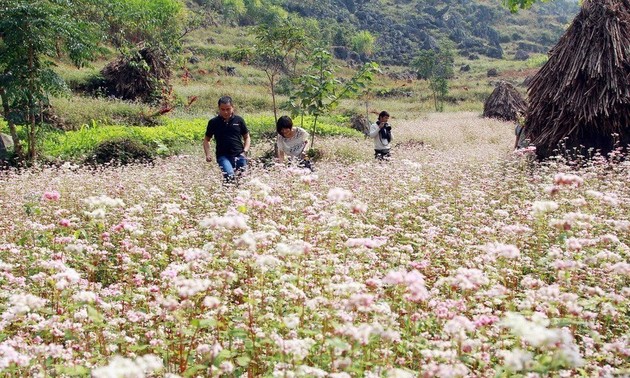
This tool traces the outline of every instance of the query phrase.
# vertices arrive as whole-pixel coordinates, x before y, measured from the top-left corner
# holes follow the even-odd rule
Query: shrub
[[[136,162],[152,162],[154,153],[149,147],[133,139],[127,138],[108,140],[101,143],[96,147],[92,156],[88,158],[87,163],[92,164],[100,164],[117,163],[123,165]]]
[[[310,161],[318,161],[323,159],[325,155],[323,150],[322,150],[318,148],[312,148],[307,151],[307,155]]]

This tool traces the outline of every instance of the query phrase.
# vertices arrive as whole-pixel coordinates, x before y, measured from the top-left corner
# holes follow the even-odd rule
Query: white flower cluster
[[[233,214],[227,214],[224,216],[218,216],[208,217],[201,220],[199,224],[203,228],[216,228],[237,229],[241,229],[245,230],[248,229],[247,223],[244,215],[238,213]]]
[[[97,300],[98,296],[95,292],[91,291],[79,291],[72,296],[72,299],[77,302],[80,302],[93,303]]]
[[[55,287],[60,290],[66,289],[69,285],[73,284],[78,283],[81,278],[80,274],[76,270],[72,268],[66,267],[65,264],[62,268],[64,269],[51,277],[55,282]]]
[[[88,207],[92,209],[97,208],[104,208],[109,207],[113,208],[118,207],[122,207],[125,205],[122,199],[114,198],[109,197],[105,195],[102,195],[98,197],[93,196],[88,198],[83,201],[87,203]]]
[[[349,337],[363,345],[369,344],[371,335],[379,337],[384,341],[391,342],[399,342],[401,339],[400,333],[391,329],[385,329],[380,323],[371,323],[373,324],[362,323],[355,327],[352,323],[348,323],[338,327],[334,330],[338,333]]]
[[[161,205],[160,210],[163,212],[167,214],[174,215],[187,215],[188,211],[184,209],[181,209],[181,204],[177,203],[166,203]]]
[[[328,200],[336,202],[339,202],[346,201],[352,198],[353,195],[351,191],[341,188],[333,188],[331,189],[330,189],[327,195]]]
[[[106,216],[106,208],[110,207],[111,208],[122,207],[125,205],[122,199],[116,199],[103,195],[97,197],[89,197],[83,201],[88,205],[88,206],[91,211],[85,211],[84,214],[92,219],[104,219]]]
[[[474,323],[464,316],[458,315],[452,319],[448,320],[444,326],[444,331],[448,334],[452,336],[455,340],[459,340],[461,341],[467,339],[466,333],[474,331],[476,327]]]
[[[270,255],[257,255],[256,258],[256,265],[260,267],[263,272],[265,272],[278,266],[284,265],[283,264],[283,262],[279,259],[274,256]]]
[[[297,361],[301,361],[308,356],[311,348],[316,343],[313,339],[309,338],[301,339],[284,339],[277,334],[273,334],[271,337],[279,348],[281,349],[283,353],[290,355]]]
[[[504,366],[508,369],[515,372],[527,370],[532,366],[534,356],[532,352],[527,351],[517,348],[518,349],[502,351],[502,353],[504,360]]]
[[[405,295],[405,299],[413,302],[417,302],[427,300],[430,296],[425,284],[424,275],[415,269],[409,272],[403,271],[391,271],[384,277],[382,281],[384,284],[393,285],[404,284],[407,288],[407,292]]]
[[[483,271],[476,269],[472,269],[460,267],[456,270],[454,275],[446,278],[445,281],[453,287],[459,288],[463,290],[475,290],[482,286],[487,285],[490,281]]]
[[[501,323],[505,327],[510,329],[513,334],[529,345],[536,348],[547,347],[558,347],[556,346],[572,343],[572,340],[567,340],[566,335],[559,329],[549,329],[550,320],[542,313],[536,312],[531,316],[532,320],[529,320],[520,314],[509,312]]]
[[[515,259],[520,257],[520,251],[517,246],[500,243],[489,243],[481,248],[487,252],[486,258],[490,261],[493,261],[500,257],[507,259]]]
[[[147,355],[136,358],[135,360],[118,356],[112,358],[107,366],[97,368],[92,371],[92,378],[143,378],[149,374],[159,371],[163,368],[163,363],[161,359],[154,355]]]
[[[559,207],[558,203],[554,201],[537,201],[532,204],[532,212],[533,216],[540,215],[557,210]]]
[[[176,277],[173,281],[174,286],[175,286],[179,296],[182,298],[189,298],[201,292],[207,291],[211,284],[211,281],[208,279],[191,279],[180,277]]]
[[[211,253],[205,250],[197,248],[191,248],[185,250],[182,252],[184,260],[187,262],[198,261],[211,261],[212,257],[213,257]]]
[[[375,248],[381,247],[383,245],[387,242],[387,237],[375,237],[373,238],[350,238],[344,243],[348,247],[365,247],[370,249]]]
[[[602,201],[602,202],[611,206],[614,207],[618,205],[619,201],[617,194],[613,193],[603,193],[598,191],[592,190],[587,190],[586,195],[592,198]]]
[[[2,315],[3,318],[5,318],[10,314],[12,316],[22,314],[36,310],[44,307],[48,300],[26,293],[28,294],[14,294],[9,297],[8,303],[9,305],[6,311]]]
[[[282,243],[282,242],[277,244],[276,248],[278,255],[283,256],[301,256],[307,253],[311,250],[312,246],[311,244],[300,240],[295,240],[290,242]]]
[[[30,357],[17,351],[11,344],[12,343],[6,341],[0,344],[0,371],[1,371],[9,367],[10,365],[15,364],[19,366],[27,366],[30,361]]]

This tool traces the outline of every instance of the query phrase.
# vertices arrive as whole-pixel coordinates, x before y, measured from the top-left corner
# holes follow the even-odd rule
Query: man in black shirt
[[[243,118],[234,114],[234,108],[232,100],[230,96],[224,96],[219,99],[218,104],[219,111],[217,116],[211,119],[208,123],[203,143],[206,160],[208,162],[212,162],[212,157],[210,153],[210,141],[214,136],[216,144],[216,160],[220,167],[226,182],[233,182],[235,171],[239,172],[245,169],[247,162],[247,155],[250,148],[250,135]]]

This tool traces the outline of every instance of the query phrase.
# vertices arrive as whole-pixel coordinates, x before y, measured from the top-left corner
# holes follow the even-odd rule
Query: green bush
[[[189,143],[193,141],[201,141],[205,130],[205,120],[198,119],[190,121],[180,120],[167,120],[167,125],[152,127],[130,126],[109,126],[94,122],[90,125],[84,125],[80,130],[64,132],[50,132],[42,137],[42,152],[48,159],[75,160],[82,160],[91,153],[100,143],[114,139],[132,139],[145,145],[160,148],[159,152],[165,155],[176,153],[175,147],[182,143]]]
[[[148,105],[139,103],[112,99],[96,98],[80,96],[75,96],[71,97],[55,97],[50,100],[55,110],[55,114],[59,116],[67,127],[66,129],[76,129],[78,126],[92,123],[93,119],[102,124],[128,124],[132,125],[146,123],[146,115],[155,111]]]
[[[124,165],[136,162],[152,162],[154,158],[154,154],[151,148],[131,138],[120,138],[105,141],[101,143],[95,148],[93,154],[85,160],[89,164],[106,164],[115,163]]]

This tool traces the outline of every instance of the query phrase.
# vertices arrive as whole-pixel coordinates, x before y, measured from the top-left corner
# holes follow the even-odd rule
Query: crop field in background
[[[2,172],[0,179],[0,297],[0,372],[1,376],[188,377],[463,377],[622,376],[630,374],[630,164],[596,160],[578,169],[560,161],[539,165],[530,162],[525,153],[512,153],[514,125],[479,118],[476,113],[427,113],[421,119],[393,119],[394,146],[392,162],[375,163],[370,139],[337,137],[315,140],[323,155],[312,173],[286,166],[262,167],[254,162],[238,187],[222,187],[218,166],[204,161],[200,143],[187,154],[157,160],[154,164],[88,169],[67,163],[61,167]],[[253,156],[263,147],[254,143]]]

